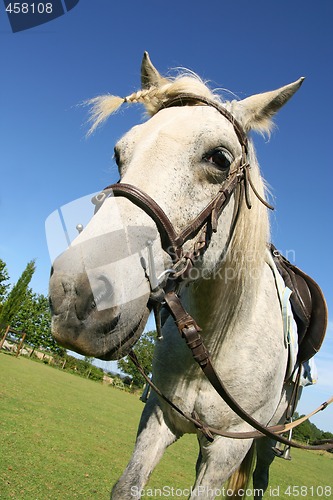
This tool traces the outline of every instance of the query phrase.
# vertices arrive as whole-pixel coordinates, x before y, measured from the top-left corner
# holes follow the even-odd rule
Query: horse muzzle
[[[142,333],[149,314],[148,304],[150,292],[150,286],[146,275],[143,255],[139,251],[132,254],[121,253],[120,248],[124,243],[124,238],[114,239],[107,253],[105,236],[85,240],[70,247],[55,260],[52,268],[49,289],[49,293],[52,316],[52,333],[59,344],[78,353],[103,359],[116,359],[125,355]]]

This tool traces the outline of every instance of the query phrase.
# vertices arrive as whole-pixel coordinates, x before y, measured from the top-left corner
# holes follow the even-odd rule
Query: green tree
[[[307,443],[307,442],[314,443],[317,441],[328,439],[333,439],[333,434],[329,432],[325,432],[317,428],[315,424],[311,423],[310,420],[307,420],[298,426],[294,428],[293,433],[293,438],[294,440]],[[301,417],[296,411],[294,415],[294,421]],[[302,418],[304,415],[301,415]]]
[[[85,356],[83,362],[87,370],[86,373],[87,373],[86,377],[89,378],[90,374],[91,374],[93,365],[92,364],[94,358],[93,357]]]
[[[0,316],[0,324],[10,325],[18,312],[24,301],[27,293],[28,286],[34,273],[35,269],[35,261],[31,260],[27,265],[25,269],[20,277],[9,293],[1,309]]]
[[[143,334],[136,344],[134,349],[133,349],[138,358],[140,363],[143,368],[146,375],[150,374],[152,370],[152,364],[153,354],[156,336],[156,331],[148,331]],[[131,376],[134,385],[138,387],[142,387],[145,383],[144,379],[136,367],[130,359],[126,355],[126,357],[118,361],[118,368],[123,372]]]
[[[31,290],[33,289],[28,288],[25,296],[20,308],[14,317],[11,322],[11,326],[15,329],[26,333],[26,342],[30,345],[34,347],[40,347],[40,337],[39,333],[36,328],[36,305],[37,295]]]
[[[7,289],[10,287],[9,283],[5,283],[9,280],[9,275],[7,269],[6,263],[2,260],[0,258],[0,310],[5,298],[7,293]]]
[[[35,294],[29,287],[19,310],[12,321],[13,328],[27,332],[26,342],[35,348],[40,348],[47,349],[60,355],[65,351],[56,343],[51,333],[51,314],[50,312],[48,298],[41,294]]]

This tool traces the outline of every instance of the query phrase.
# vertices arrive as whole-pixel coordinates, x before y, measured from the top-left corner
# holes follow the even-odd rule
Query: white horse
[[[239,196],[240,184],[233,190],[213,231],[204,234],[205,243],[196,258],[192,258],[193,267],[178,284],[177,292],[184,306],[202,329],[202,336],[216,370],[232,395],[249,414],[264,425],[274,425],[284,420],[290,383],[285,383],[288,355],[277,288],[267,253],[269,238],[268,210],[259,198],[265,199],[265,186],[260,174],[253,146],[249,140],[247,155],[252,183],[258,195],[250,188],[252,209]],[[135,186],[152,198],[168,217],[177,234],[187,227],[217,194],[241,164],[244,152],[234,119],[245,135],[250,131],[269,132],[272,117],[300,87],[302,79],[276,90],[252,96],[240,101],[224,102],[193,74],[181,74],[173,80],[162,78],[145,52],[142,67],[142,89],[123,99],[109,95],[92,99],[92,131],[123,103],[142,102],[152,118],[130,130],[115,146],[115,157],[119,168],[120,184]],[[152,216],[130,199],[120,196],[108,196],[104,194],[96,201],[101,205],[90,222],[73,243],[54,263],[50,281],[50,296],[53,315],[53,335],[63,346],[84,354],[108,360],[125,356],[143,331],[151,308],[154,273],[161,273],[162,289],[169,273],[175,271],[172,253],[168,252]],[[190,498],[214,498],[224,482],[232,476],[235,495],[241,495],[249,475],[248,463],[253,448],[251,439],[234,439],[218,436],[212,441],[152,391],[142,415],[134,451],[126,470],[113,488],[112,499],[140,498],[140,492],[167,447],[186,433],[196,433],[200,448],[196,469],[196,479]],[[195,362],[170,315],[163,315],[163,337],[156,344],[153,366],[153,381],[162,393],[188,415],[196,415],[209,426],[230,431],[248,431],[252,428],[235,414],[221,399]],[[261,498],[268,484],[268,468],[274,457],[270,438],[257,439],[257,463],[254,475],[255,498]],[[197,230],[183,245],[182,254],[191,253],[199,238]],[[173,106],[169,103],[183,94],[202,97],[197,100],[184,97]],[[216,103],[231,115],[226,116],[208,102]]]

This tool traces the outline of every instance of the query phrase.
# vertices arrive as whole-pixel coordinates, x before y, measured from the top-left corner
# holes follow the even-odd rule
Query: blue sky
[[[276,88],[304,76],[306,80],[300,90],[276,118],[276,128],[269,141],[257,136],[255,140],[259,161],[265,178],[271,187],[276,208],[272,216],[272,240],[282,252],[295,255],[296,264],[316,279],[323,289],[330,311],[333,303],[332,284],[332,124],[332,37],[333,4],[330,0],[256,1],[224,2],[220,0],[190,0],[169,4],[146,0],[139,5],[127,0],[82,0],[67,14],[39,27],[13,34],[1,3],[0,8],[1,79],[0,108],[1,139],[0,158],[1,177],[0,190],[0,257],[6,262],[12,282],[16,281],[30,259],[36,258],[37,269],[31,284],[36,292],[47,294],[50,263],[44,232],[44,221],[50,213],[64,204],[100,189],[116,180],[117,176],[112,158],[114,142],[142,117],[142,108],[133,106],[121,112],[93,136],[86,140],[86,109],[76,105],[86,99],[107,92],[125,96],[139,88],[139,68],[144,50],[148,50],[155,65],[163,73],[174,67],[183,66],[193,70],[216,87],[228,88],[242,98],[255,93]],[[333,394],[333,321],[331,316],[327,337],[317,362],[320,380],[317,387],[307,389],[300,411],[306,413]],[[332,409],[312,420],[321,428],[333,431]]]

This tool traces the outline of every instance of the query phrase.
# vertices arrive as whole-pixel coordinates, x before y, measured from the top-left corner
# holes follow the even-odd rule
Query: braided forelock
[[[191,73],[192,74],[183,74],[172,80],[158,87],[154,86],[147,89],[140,90],[125,97],[106,95],[99,96],[85,102],[84,104],[90,106],[90,115],[88,121],[92,124],[87,134],[89,135],[94,132],[96,128],[105,122],[111,114],[115,113],[120,108],[123,103],[141,103],[145,106],[147,113],[151,116],[155,114],[162,108],[165,103],[183,93],[191,93],[215,100],[219,102],[221,101],[218,95],[214,94],[198,76]]]

